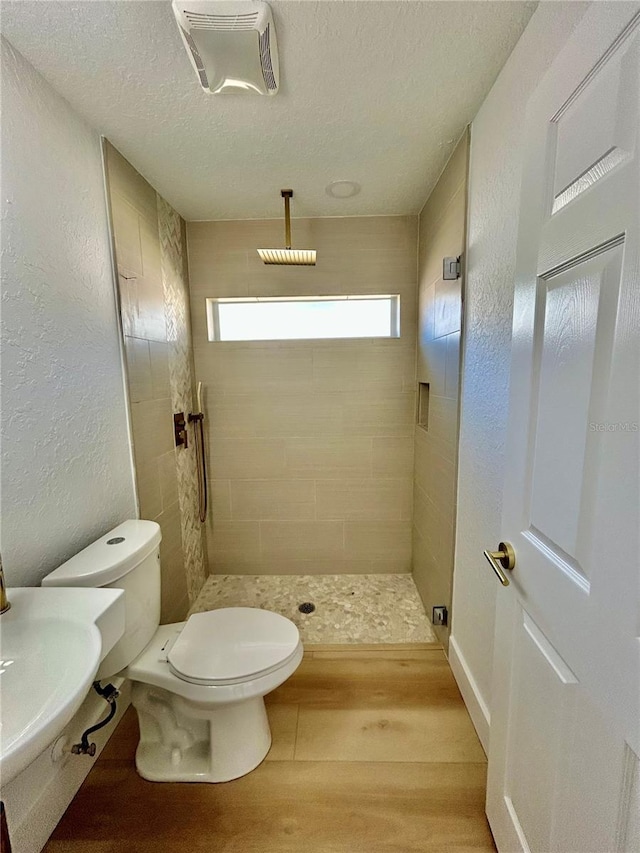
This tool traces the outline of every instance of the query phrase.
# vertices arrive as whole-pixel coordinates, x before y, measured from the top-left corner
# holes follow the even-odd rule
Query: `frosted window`
[[[388,338],[399,337],[399,295],[349,296],[278,298],[207,299],[208,336],[210,341],[234,341],[343,338]]]

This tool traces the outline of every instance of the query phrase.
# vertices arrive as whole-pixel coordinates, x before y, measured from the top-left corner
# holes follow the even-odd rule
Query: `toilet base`
[[[231,704],[206,705],[185,699],[161,688],[134,681],[132,693],[132,702],[137,711],[140,727],[140,740],[136,753],[136,766],[140,775],[149,781],[168,782],[224,782],[241,777],[257,767],[265,759],[271,744],[271,734],[263,698],[259,696]]]

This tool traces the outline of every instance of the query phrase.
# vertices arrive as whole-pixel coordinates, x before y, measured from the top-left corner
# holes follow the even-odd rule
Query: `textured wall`
[[[3,563],[10,585],[36,585],[44,575],[113,526],[136,513],[117,316],[115,306],[99,135],[83,122],[19,54],[2,39],[2,463],[1,526]],[[93,764],[92,758],[54,765],[47,750],[3,790],[14,853],[38,853]],[[91,693],[65,731],[73,741],[103,714],[104,702]],[[125,708],[129,699],[125,696],[119,704]]]
[[[462,279],[443,281],[442,264],[444,256],[458,257],[463,253],[465,244],[467,175],[469,135],[465,132],[421,213],[419,223],[417,380],[428,385],[428,410],[415,429],[413,546],[413,575],[429,616],[436,605],[451,607],[456,509],[455,503],[458,436],[460,351],[462,311]],[[450,626],[433,626],[439,638],[447,646]]]
[[[2,43],[2,462],[1,546],[5,571],[10,585],[36,585],[44,575],[116,524],[136,514],[117,321],[113,289],[99,137],[4,39]]]
[[[283,220],[187,223],[196,376],[206,384],[212,504],[208,551],[213,572],[259,574],[401,572],[410,570],[415,364],[417,217],[373,217],[293,220],[294,245],[318,249],[318,264],[316,268],[264,266],[255,248],[283,244]],[[401,293],[401,339],[252,342],[211,342],[207,340],[205,297],[217,296],[370,293]]]
[[[456,554],[451,645],[467,670],[467,677],[475,683],[475,696],[488,716],[490,707],[495,601],[499,586],[482,555],[482,550],[499,542],[501,525],[501,494],[505,474],[504,445],[507,419],[513,296],[521,166],[523,153],[523,120],[527,99],[589,4],[577,3],[541,3],[472,125],[471,142],[467,269],[461,405]]]
[[[162,528],[161,557],[162,583],[161,618],[164,623],[182,619],[204,582],[205,573],[202,532],[197,517],[197,488],[193,429],[189,428],[190,446],[175,448],[173,432],[173,412],[192,412],[191,346],[187,287],[182,247],[182,227],[180,217],[112,146],[107,143],[108,180],[116,254],[130,404],[132,415],[134,457],[141,517],[155,520]]]

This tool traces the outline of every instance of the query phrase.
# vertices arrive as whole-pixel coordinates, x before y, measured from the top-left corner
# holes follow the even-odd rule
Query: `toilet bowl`
[[[136,767],[141,776],[152,781],[225,782],[239,777],[253,770],[265,757],[271,745],[271,735],[263,697],[283,683],[298,667],[304,654],[297,627],[288,619],[276,613],[255,608],[225,608],[192,615],[186,622],[159,626],[160,606],[159,527],[154,521],[126,521],[43,579],[43,586],[101,586],[125,589],[125,634],[102,663],[96,677],[99,681],[119,674],[132,680],[132,701],[139,717],[140,739],[136,752]]]
[[[195,781],[224,782],[244,775],[259,765],[269,751],[271,736],[263,697],[280,685],[296,670],[302,660],[303,650],[296,626],[289,620],[275,613],[252,608],[227,608],[192,615],[187,622],[160,627],[147,647],[124,672],[133,682],[132,700],[139,717],[140,740],[136,753],[136,764],[139,774],[150,781]]]

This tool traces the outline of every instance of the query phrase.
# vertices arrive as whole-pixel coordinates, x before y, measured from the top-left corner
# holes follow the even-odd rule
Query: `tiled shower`
[[[196,454],[176,449],[171,426],[173,412],[193,410],[193,370],[184,233],[184,224],[178,215],[110,144],[105,142],[104,151],[109,191],[109,201],[117,274],[117,289],[122,327],[139,510],[141,517],[157,521],[162,530],[161,555],[162,583],[161,619],[164,623],[182,619],[200,591],[206,575],[206,549],[198,519]]]
[[[315,574],[408,572],[411,562],[412,451],[415,403],[415,364],[417,216],[295,220],[295,239],[318,250],[317,267],[268,267],[261,262],[255,247],[281,241],[282,220],[187,223],[189,266],[196,374],[206,385],[213,503],[207,539],[211,572],[258,574]],[[400,293],[400,339],[383,339],[208,342],[205,297],[363,294]]]
[[[163,531],[163,621],[182,619],[187,613],[231,604],[269,607],[295,619],[309,642],[426,642],[447,640],[447,625],[433,629],[429,621],[433,606],[451,608],[462,280],[442,281],[442,257],[461,254],[464,238],[468,141],[464,135],[421,215],[294,219],[296,240],[318,250],[317,267],[263,266],[255,249],[281,241],[282,220],[185,222],[109,143],[106,148],[140,515],[159,521]],[[400,295],[400,337],[314,340],[291,340],[209,341],[206,298],[353,295]],[[193,411],[194,379],[204,383],[209,507],[205,526],[198,523],[196,457],[191,427],[187,447],[174,445],[173,414]],[[428,392],[429,408],[417,412],[417,377]],[[300,604],[312,603],[313,613],[299,613]]]

